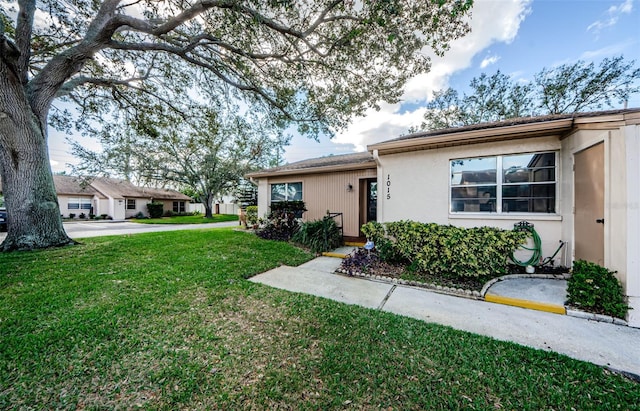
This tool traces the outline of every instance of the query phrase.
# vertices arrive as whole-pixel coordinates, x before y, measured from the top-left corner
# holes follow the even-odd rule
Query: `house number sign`
[[[386,199],[388,199],[388,201],[391,197],[390,192],[391,181],[390,180],[390,174],[387,175],[386,186],[387,188]]]

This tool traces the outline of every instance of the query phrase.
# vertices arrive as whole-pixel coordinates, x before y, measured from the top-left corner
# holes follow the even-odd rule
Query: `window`
[[[302,200],[302,182],[295,183],[287,183],[271,184],[271,202],[288,201],[295,201]]]
[[[91,205],[91,199],[87,198],[69,198],[67,208],[70,210],[77,210],[81,209],[86,210],[90,210],[92,206]]]
[[[536,213],[556,213],[556,152],[546,152],[478,158],[456,159],[450,161],[451,177],[451,212]]]
[[[174,201],[173,204],[173,212],[180,213],[186,212],[185,201]]]
[[[126,209],[129,210],[135,210],[136,208],[136,200],[134,199],[127,199],[126,202]]]

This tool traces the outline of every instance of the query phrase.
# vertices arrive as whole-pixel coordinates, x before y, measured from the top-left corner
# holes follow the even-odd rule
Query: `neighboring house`
[[[324,159],[310,160],[249,175],[259,182],[259,214],[265,214],[270,202],[278,199],[279,185],[292,183],[313,214],[305,219],[317,218],[325,208],[331,211],[361,210],[357,221],[345,219],[345,226],[351,227],[362,222],[363,181],[372,186],[375,181],[380,186],[376,207],[378,222],[411,220],[468,227],[486,225],[509,229],[522,220],[534,225],[542,240],[542,256],[551,256],[562,240],[566,244],[555,263],[570,266],[573,260],[583,259],[595,262],[617,272],[632,308],[628,320],[630,325],[640,328],[640,109],[624,110],[524,118],[414,134],[367,146],[373,161],[341,163],[357,181],[339,180],[339,169],[319,173],[322,167],[288,167],[321,163]],[[352,183],[355,196],[345,196],[345,186]],[[334,196],[342,199],[332,206]]]
[[[65,217],[72,213],[78,216],[82,213],[100,215],[105,214],[116,220],[130,218],[140,213],[148,216],[147,204],[151,202],[163,202],[165,211],[183,212],[188,211],[191,198],[175,190],[140,187],[124,180],[100,177],[85,180],[75,176],[59,175],[54,175],[54,180],[61,212]]]
[[[308,211],[303,214],[303,219],[307,221],[322,219],[328,213],[342,213],[342,217],[343,233],[344,237],[358,237],[360,225],[375,219],[377,187],[376,182],[376,164],[370,153],[355,153],[357,154],[338,155],[302,161],[250,174],[245,176],[258,184],[258,200],[259,216],[267,215],[271,202],[298,200],[304,201]]]
[[[77,217],[81,214],[88,216],[91,214],[100,215],[107,207],[108,197],[97,190],[85,181],[75,177],[63,175],[54,175],[54,182],[61,214],[66,217],[73,213]]]

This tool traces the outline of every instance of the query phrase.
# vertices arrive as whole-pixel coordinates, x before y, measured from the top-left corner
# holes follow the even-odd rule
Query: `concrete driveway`
[[[82,238],[113,235],[138,234],[136,233],[184,230],[193,229],[201,229],[223,227],[236,227],[240,225],[237,221],[202,224],[143,224],[124,221],[83,221],[81,222],[65,222],[64,227],[68,235],[72,238]],[[6,236],[6,232],[0,232],[0,243]]]

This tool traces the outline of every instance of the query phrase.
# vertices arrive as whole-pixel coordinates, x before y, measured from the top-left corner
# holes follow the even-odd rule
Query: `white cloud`
[[[586,51],[580,54],[579,60],[598,60],[610,56],[624,54],[625,50],[629,49],[632,47],[634,47],[636,42],[629,41],[624,43],[616,43],[596,50],[592,50]]]
[[[484,58],[480,64],[480,68],[483,69],[484,69],[500,60],[500,57],[495,55],[492,56]]]
[[[432,68],[429,73],[420,75],[410,80],[406,85],[403,97],[404,102],[418,104],[429,99],[434,91],[448,87],[449,79],[453,74],[470,67],[474,57],[496,43],[511,43],[516,37],[521,24],[530,12],[531,0],[513,0],[507,1],[479,0],[474,3],[472,18],[470,22],[472,30],[468,35],[452,43],[450,49],[443,58],[432,58]],[[364,118],[356,118],[349,127],[334,138],[334,142],[340,144],[351,144],[355,151],[362,150],[369,144],[397,137],[401,134],[406,133],[408,128],[421,124],[424,109],[418,108],[412,111],[400,111],[400,105],[383,104],[380,111],[371,110]],[[498,55],[490,59],[499,59]],[[487,65],[492,61],[487,60]]]
[[[613,6],[609,7],[605,13],[606,17],[602,20],[598,20],[591,24],[587,27],[587,31],[591,31],[597,35],[604,29],[615,26],[619,19],[622,14],[630,14],[633,9],[633,0],[626,0],[618,6]]]

